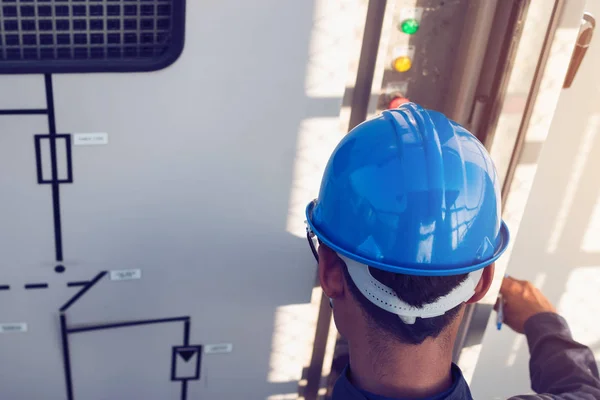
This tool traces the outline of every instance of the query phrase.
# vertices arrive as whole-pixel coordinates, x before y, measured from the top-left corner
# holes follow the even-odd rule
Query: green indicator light
[[[419,29],[419,23],[416,19],[412,18],[408,18],[410,19],[406,19],[401,23],[400,28],[403,33],[411,35],[416,33]]]

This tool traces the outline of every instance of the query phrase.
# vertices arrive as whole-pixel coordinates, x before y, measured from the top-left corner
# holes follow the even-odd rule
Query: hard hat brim
[[[468,273],[485,267],[496,261],[505,252],[510,240],[510,236],[508,228],[502,219],[499,234],[499,241],[492,256],[474,263],[470,263],[466,265],[443,265],[406,263],[401,265],[394,265],[379,261],[366,258],[341,247],[330,240],[313,222],[313,210],[316,203],[316,199],[307,205],[306,210],[306,214],[307,222],[311,231],[326,245],[333,250],[355,261],[372,267],[391,272],[419,276],[450,276]]]

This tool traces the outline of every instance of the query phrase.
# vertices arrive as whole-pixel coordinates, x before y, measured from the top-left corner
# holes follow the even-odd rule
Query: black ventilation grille
[[[139,71],[161,69],[175,61],[183,49],[184,19],[184,0],[0,0],[0,73],[98,72]]]

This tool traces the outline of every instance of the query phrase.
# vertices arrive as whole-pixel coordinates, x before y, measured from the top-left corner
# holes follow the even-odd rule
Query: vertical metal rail
[[[351,110],[348,131],[365,120],[368,113],[368,109],[378,52],[385,12],[387,4],[387,0],[370,0],[368,4],[365,26],[360,55],[358,69],[352,97]]]
[[[506,198],[509,192],[514,176],[523,148],[527,131],[533,112],[545,69],[549,58],[553,40],[555,36],[567,0],[556,0],[550,19],[549,26],[545,36],[540,57],[536,66],[533,82],[529,92],[524,113],[519,129],[515,145],[508,168],[502,190],[502,198]]]

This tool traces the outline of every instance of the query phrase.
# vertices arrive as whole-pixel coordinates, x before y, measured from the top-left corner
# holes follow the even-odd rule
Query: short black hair
[[[415,345],[420,344],[429,337],[437,337],[456,317],[461,305],[457,306],[439,317],[425,318],[417,318],[414,324],[406,324],[396,315],[382,309],[370,301],[361,293],[352,280],[346,266],[344,266],[344,277],[353,296],[357,301],[365,314],[369,323],[377,330],[393,337],[400,342]],[[419,307],[432,302],[449,293],[466,279],[468,274],[448,276],[416,276],[393,273],[370,267],[368,268],[375,279],[394,290],[399,298],[412,306]]]

